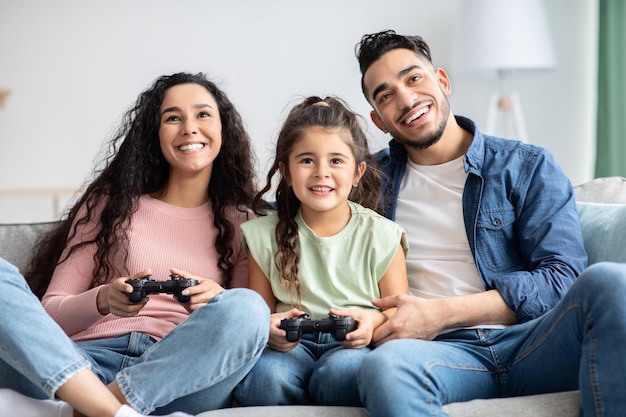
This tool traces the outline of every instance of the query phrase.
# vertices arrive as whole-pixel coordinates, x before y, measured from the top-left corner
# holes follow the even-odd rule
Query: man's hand
[[[389,340],[401,338],[413,338],[425,340],[432,340],[444,330],[456,328],[465,328],[487,324],[506,325],[515,324],[517,320],[514,312],[507,306],[498,290],[490,290],[468,295],[430,299],[426,299],[408,295],[401,295],[372,300],[377,308],[385,309],[397,307],[396,313],[374,331],[373,340],[374,345],[377,346]]]
[[[373,337],[374,346],[378,346],[392,339],[405,338],[411,338],[427,340],[433,340],[444,327],[445,321],[438,311],[435,300],[424,299],[408,295],[399,295],[372,300],[375,306],[384,310],[395,307],[397,310],[394,315],[374,330]]]

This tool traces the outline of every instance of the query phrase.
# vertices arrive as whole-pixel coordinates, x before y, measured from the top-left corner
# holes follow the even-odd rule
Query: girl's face
[[[308,215],[318,212],[329,212],[335,210],[345,213],[345,206],[352,188],[357,185],[366,168],[366,164],[362,162],[357,166],[354,155],[347,141],[352,141],[350,133],[344,129],[329,129],[318,127],[312,127],[307,129],[300,139],[296,141],[291,150],[288,161],[288,172],[284,171],[285,167],[281,165],[281,172],[301,203],[302,213],[306,220]]]
[[[198,84],[190,83],[177,85],[168,89],[165,94],[159,110],[160,116],[159,136],[161,149],[171,168],[172,173],[187,176],[202,174],[211,175],[212,165],[220,150],[222,142],[221,132],[222,128],[217,102],[207,89]]]

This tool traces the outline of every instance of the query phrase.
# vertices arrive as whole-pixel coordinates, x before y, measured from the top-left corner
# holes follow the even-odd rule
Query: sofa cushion
[[[473,417],[496,416],[519,417],[578,417],[580,398],[578,391],[570,391],[570,392],[542,394],[529,396],[483,400],[474,400],[469,402],[449,404],[443,407],[445,412],[451,417]],[[299,406],[274,406],[272,407],[241,407],[211,411],[201,413],[196,417],[291,417],[366,417],[370,415],[365,409],[356,407]]]
[[[588,254],[588,263],[591,264],[602,261],[622,262],[626,262],[626,204],[611,204],[578,202],[577,205],[581,229],[585,248]]]
[[[197,417],[368,417],[369,413],[364,408],[356,407],[322,406],[313,405],[305,406],[292,405],[288,406],[271,406],[239,407],[209,411],[197,415]]]
[[[4,224],[0,225],[0,256],[17,267],[21,273],[24,273],[29,264],[33,251],[35,245],[44,232],[50,230],[57,222],[44,222],[42,223],[16,224]]]
[[[615,204],[626,204],[626,178],[615,176],[609,177],[597,178],[576,186],[575,189],[576,200],[579,202],[589,202]]]

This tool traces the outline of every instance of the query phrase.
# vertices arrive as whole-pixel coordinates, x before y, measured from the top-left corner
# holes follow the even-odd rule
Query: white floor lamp
[[[542,0],[464,0],[461,5],[452,51],[451,64],[452,68],[460,73],[481,75],[494,74],[498,76],[500,88],[491,96],[487,113],[487,122],[483,132],[527,141],[526,128],[519,95],[510,85],[513,78],[520,71],[552,68],[556,65]]]
[[[503,137],[519,139],[523,141],[527,141],[527,137],[525,121],[518,92],[515,90],[507,90],[502,86],[499,91],[494,91],[491,95],[488,108],[485,133],[494,134],[498,134]],[[507,85],[507,81],[511,75],[508,70],[498,70],[498,77],[503,85]]]

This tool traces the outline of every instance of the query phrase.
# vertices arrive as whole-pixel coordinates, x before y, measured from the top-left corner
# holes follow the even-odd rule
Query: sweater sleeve
[[[47,312],[60,326],[70,336],[93,325],[103,318],[97,308],[96,298],[100,287],[91,288],[93,275],[95,244],[90,244],[74,251],[68,259],[56,267],[48,289],[42,300],[43,305]],[[83,230],[83,234],[77,232],[77,238],[70,242],[69,246],[79,239],[83,239],[96,232]]]

